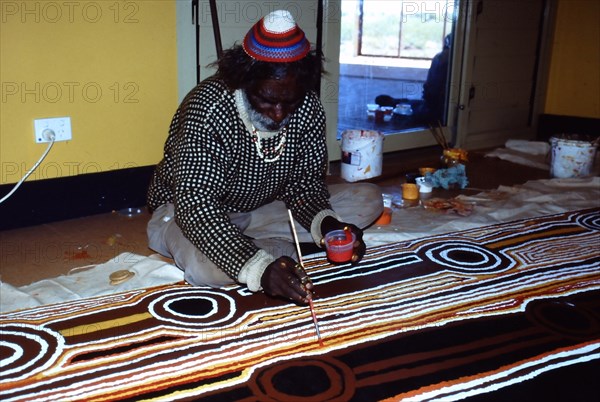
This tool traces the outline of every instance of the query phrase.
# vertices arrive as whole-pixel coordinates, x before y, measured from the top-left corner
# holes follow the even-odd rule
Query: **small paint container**
[[[392,200],[393,198],[391,194],[387,194],[383,193],[382,195],[383,203],[384,210],[375,223],[377,225],[386,225],[391,223],[393,211],[392,208]]]
[[[325,245],[328,259],[332,262],[339,263],[347,262],[352,259],[355,237],[354,233],[341,230],[335,230],[325,234]],[[351,238],[347,238],[349,234]]]
[[[420,194],[427,193],[431,193],[433,188],[433,186],[423,177],[419,177],[416,179],[416,183],[418,187],[419,191]]]
[[[393,210],[390,208],[385,207],[382,213],[375,222],[376,225],[381,225],[381,226],[390,224],[392,219]]]

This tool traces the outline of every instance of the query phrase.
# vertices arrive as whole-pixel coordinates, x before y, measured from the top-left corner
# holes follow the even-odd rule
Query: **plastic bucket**
[[[342,134],[341,149],[342,147],[341,174],[342,178],[349,182],[353,182],[379,176],[382,172],[382,155],[384,135],[378,131],[364,130],[344,130]]]
[[[593,168],[597,146],[590,141],[586,141],[555,137],[550,137],[551,149],[551,158],[550,171],[551,177],[558,178],[573,178],[590,176]]]
[[[335,230],[325,234],[325,244],[327,256],[330,261],[341,263],[350,261],[352,259],[354,243],[356,236],[352,232],[350,240],[347,236],[347,233],[343,230]]]

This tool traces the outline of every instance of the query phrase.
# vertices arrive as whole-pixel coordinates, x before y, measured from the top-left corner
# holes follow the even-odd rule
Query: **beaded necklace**
[[[260,158],[269,163],[277,161],[281,156],[283,152],[287,138],[287,127],[283,127],[280,132],[281,136],[279,143],[276,147],[272,148],[263,148],[262,143],[262,139],[259,134],[259,131],[252,124],[252,139],[255,145],[257,152]]]

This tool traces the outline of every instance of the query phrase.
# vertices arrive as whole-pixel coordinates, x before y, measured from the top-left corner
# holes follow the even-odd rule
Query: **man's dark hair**
[[[224,81],[227,86],[230,90],[243,89],[248,88],[258,81],[269,79],[280,79],[287,75],[292,74],[296,76],[299,83],[304,87],[306,91],[313,90],[317,90],[317,86],[319,82],[319,76],[324,73],[323,60],[323,56],[318,56],[315,50],[311,50],[305,57],[297,61],[282,63],[268,62],[257,60],[251,57],[246,53],[241,45],[236,45],[231,48],[223,51],[222,57],[218,60],[208,66],[211,67],[216,67],[217,71],[216,76]]]

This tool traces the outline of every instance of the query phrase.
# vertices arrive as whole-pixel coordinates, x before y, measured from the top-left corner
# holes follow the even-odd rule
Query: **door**
[[[325,25],[330,34],[325,43],[326,69],[329,73],[324,82],[330,84],[322,94],[326,96],[324,104],[327,112],[328,122],[338,123],[333,128],[329,123],[328,132],[329,155],[331,160],[340,159],[340,138],[344,130],[351,129],[377,130],[385,135],[383,151],[387,152],[438,145],[428,126],[441,126],[449,142],[452,130],[450,120],[446,120],[446,106],[449,93],[457,92],[448,86],[448,75],[455,76],[455,71],[460,71],[460,58],[456,58],[453,37],[463,35],[455,30],[464,26],[459,24],[458,1],[446,0],[425,0],[417,2],[406,0],[327,0],[325,4]],[[376,118],[376,109],[380,114],[380,119]]]
[[[458,146],[468,149],[492,147],[503,145],[507,139],[534,139],[543,75],[540,62],[544,56],[544,40],[546,36],[548,7],[544,0],[478,0],[466,2],[466,12],[463,57],[463,70],[461,74],[458,95],[457,110],[456,141]]]

